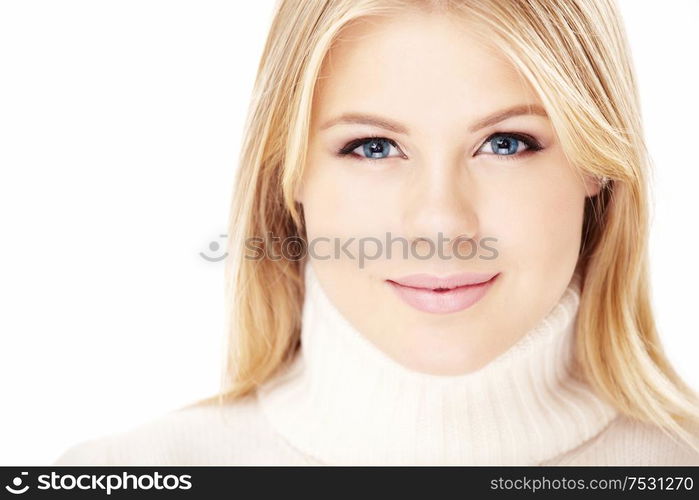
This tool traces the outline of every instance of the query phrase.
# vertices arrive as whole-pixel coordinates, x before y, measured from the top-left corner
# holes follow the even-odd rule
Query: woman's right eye
[[[393,140],[382,137],[368,137],[352,141],[343,147],[338,153],[340,156],[353,156],[359,159],[377,160],[392,157],[404,157],[403,153],[398,149],[397,145]],[[391,148],[395,148],[398,153],[397,155],[390,156]]]

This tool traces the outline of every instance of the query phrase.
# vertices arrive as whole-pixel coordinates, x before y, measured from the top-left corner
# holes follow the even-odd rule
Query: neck
[[[581,279],[576,273],[560,300],[538,326],[529,331],[514,345],[478,371],[456,376],[431,375],[410,370],[389,357],[354,328],[330,301],[317,280],[311,265],[307,264],[300,351],[285,372],[262,386],[258,392],[261,407],[273,426],[293,446],[322,463],[345,464],[471,464],[478,465],[537,464],[570,450],[599,433],[616,414],[614,409],[595,395],[591,387],[581,380],[575,369],[573,348]]]

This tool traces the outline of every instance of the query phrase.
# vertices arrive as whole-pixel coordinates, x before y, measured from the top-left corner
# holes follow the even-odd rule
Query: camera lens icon
[[[22,488],[21,486],[23,482],[23,478],[20,476],[27,476],[29,472],[21,472],[21,475],[13,478],[12,482],[12,486],[6,485],[5,487],[7,491],[13,494],[23,494],[29,489],[29,485],[26,485]]]
[[[204,252],[200,252],[200,256],[204,259],[210,262],[219,262],[223,260],[228,256],[227,252],[223,252],[223,254],[219,256],[214,255],[210,256]],[[211,252],[215,254],[220,250],[221,246],[217,241],[211,241],[208,246],[208,248]],[[227,238],[228,234],[221,234],[219,238]]]

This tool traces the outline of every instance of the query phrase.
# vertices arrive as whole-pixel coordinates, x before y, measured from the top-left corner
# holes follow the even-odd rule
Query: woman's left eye
[[[528,151],[537,151],[543,148],[533,137],[512,133],[497,133],[490,136],[479,149],[477,153],[486,153],[498,156],[517,156]]]
[[[397,145],[393,140],[382,137],[368,137],[352,141],[342,148],[338,153],[340,155],[347,155],[356,156],[362,159],[368,159],[372,160],[393,157],[403,157],[403,153],[398,149]],[[399,154],[390,156],[391,147],[396,149]]]

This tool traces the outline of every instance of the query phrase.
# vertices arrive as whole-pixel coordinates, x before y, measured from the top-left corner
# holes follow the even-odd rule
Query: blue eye
[[[403,157],[395,142],[389,139],[381,137],[369,137],[358,139],[351,142],[342,148],[338,153],[341,155],[350,155],[359,157],[359,159],[368,159],[372,160],[388,158],[392,147],[396,149],[399,153],[398,155],[393,155],[393,157]]]
[[[526,134],[498,132],[493,134],[485,140],[477,152],[492,155],[501,159],[515,159],[524,155],[544,149],[536,139]],[[379,160],[394,157],[406,158],[393,140],[383,137],[366,137],[351,141],[338,151],[337,155],[354,157],[361,160]],[[391,155],[391,148],[395,149],[399,154]]]
[[[537,151],[542,149],[539,143],[533,138],[519,134],[511,133],[497,133],[490,136],[484,143],[478,151],[480,153],[484,153],[493,154],[497,156],[515,156],[528,151]]]

